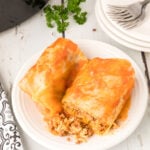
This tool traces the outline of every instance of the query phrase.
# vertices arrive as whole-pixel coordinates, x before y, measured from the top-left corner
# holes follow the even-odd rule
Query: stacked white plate
[[[145,17],[143,21],[135,27],[131,29],[125,29],[118,24],[110,18],[107,12],[108,12],[108,5],[125,5],[133,3],[138,1],[140,0],[121,0],[123,1],[117,0],[97,0],[95,8],[95,12],[97,20],[103,30],[112,38],[116,41],[125,46],[133,49],[134,50],[149,52],[150,52],[150,4],[146,6],[145,13]]]

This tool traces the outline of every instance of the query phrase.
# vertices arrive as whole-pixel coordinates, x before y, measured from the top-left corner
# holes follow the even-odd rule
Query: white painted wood
[[[11,88],[12,84],[18,71],[27,59],[40,50],[47,47],[53,40],[62,35],[57,33],[56,29],[50,29],[46,26],[44,17],[42,11],[37,14],[22,24],[14,28],[4,32],[0,34],[0,75],[2,76],[6,89],[8,92],[10,98]],[[76,24],[74,21],[71,21],[70,26],[65,34],[66,38],[77,39],[81,38],[82,39],[91,39],[103,41],[113,45],[117,47],[122,50],[134,59],[140,67],[144,73],[144,67],[142,59],[140,52],[134,51],[121,45],[117,43],[106,35],[101,29],[98,25],[95,17],[94,10],[96,0],[87,0],[86,5],[82,6],[88,11],[88,18],[87,23],[81,26]],[[142,122],[135,132],[126,140],[117,146],[111,149],[112,150],[150,150],[150,103],[149,103],[147,111],[144,118]],[[35,142],[29,137],[20,129],[22,134],[24,146],[25,150],[48,150]],[[150,71],[150,53],[146,53],[147,60],[149,69]]]
[[[146,53],[146,58],[148,67],[149,73],[150,76],[150,53]]]

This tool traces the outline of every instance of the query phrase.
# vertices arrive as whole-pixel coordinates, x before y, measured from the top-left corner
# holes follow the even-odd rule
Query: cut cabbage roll
[[[71,41],[67,39],[61,38],[59,38],[50,46],[45,50],[39,58],[34,66],[30,68],[23,78],[22,79],[19,84],[20,88],[32,98],[37,104],[41,109],[43,113],[47,118],[56,114],[62,111],[62,107],[61,100],[64,95],[66,90],[72,83],[72,82],[76,76],[77,73],[87,60],[87,59],[84,55],[80,50],[76,44]]]
[[[71,87],[67,89],[67,91],[62,101],[64,110],[67,114],[71,116],[75,116],[85,123],[90,125],[96,134],[102,134],[107,133],[112,126],[125,104],[128,99],[131,95],[132,90],[134,86],[134,70],[128,60],[120,59],[107,59],[95,58],[90,60],[78,74],[73,83]]]

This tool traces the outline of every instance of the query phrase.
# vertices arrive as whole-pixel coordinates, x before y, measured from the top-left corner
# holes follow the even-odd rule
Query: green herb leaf
[[[84,24],[86,22],[87,18],[86,19],[87,12],[80,12],[82,13],[78,13],[74,15],[74,18],[78,24]]]
[[[44,10],[45,15],[47,23],[47,26],[52,28],[54,26],[52,24],[53,20],[53,16],[52,9],[50,5],[49,5],[45,7]]]
[[[47,5],[44,9],[45,16],[46,18],[47,26],[51,28],[55,25],[57,26],[57,31],[61,33],[65,31],[69,25],[69,17],[73,15],[74,20],[79,24],[83,24],[85,23],[87,19],[86,14],[87,16],[87,12],[82,12],[80,5],[81,2],[85,2],[87,0],[67,0],[65,4],[60,5],[56,5],[50,6],[52,5]]]

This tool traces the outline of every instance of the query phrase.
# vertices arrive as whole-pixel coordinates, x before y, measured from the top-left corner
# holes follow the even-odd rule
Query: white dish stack
[[[145,16],[144,20],[135,27],[131,29],[125,29],[118,24],[110,18],[107,12],[108,12],[108,5],[125,5],[133,3],[139,1],[137,0],[121,0],[123,1],[117,0],[113,0],[115,1],[109,0],[97,0],[95,8],[95,12],[97,20],[103,30],[112,38],[119,43],[134,50],[149,52],[150,52],[150,4],[148,5],[147,6],[145,10]]]

